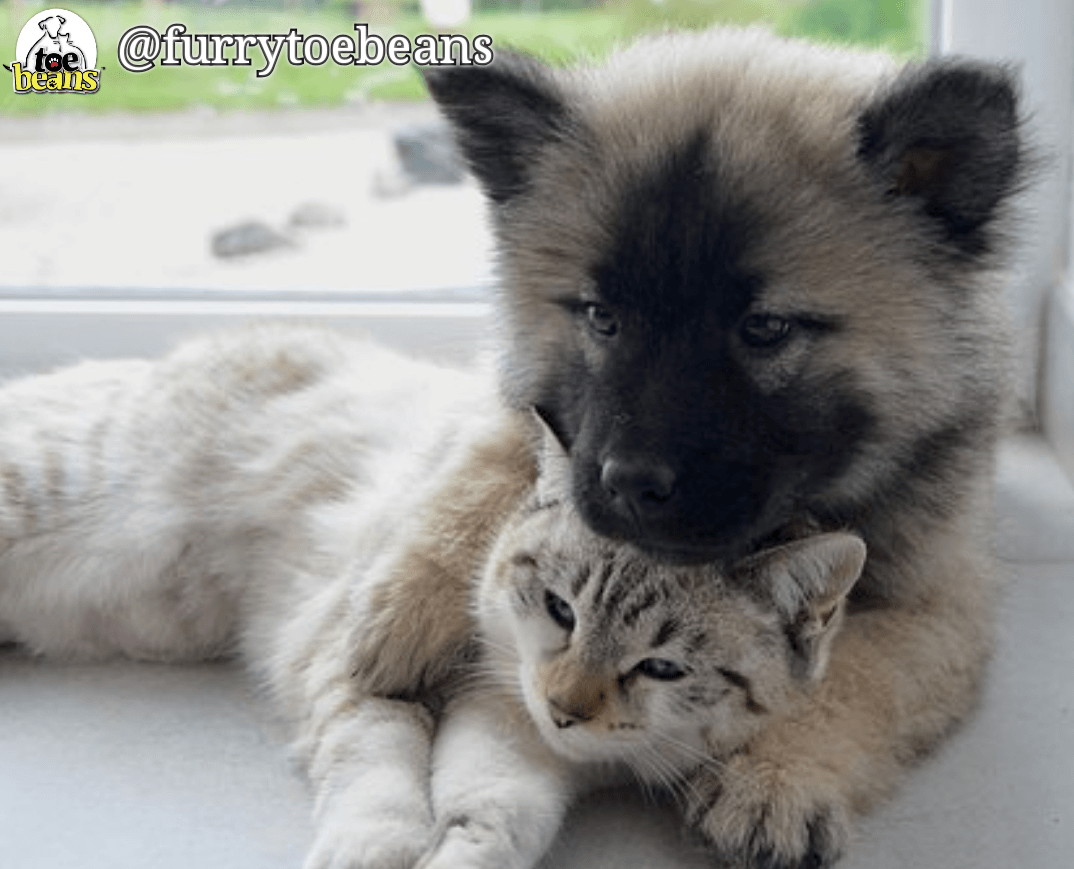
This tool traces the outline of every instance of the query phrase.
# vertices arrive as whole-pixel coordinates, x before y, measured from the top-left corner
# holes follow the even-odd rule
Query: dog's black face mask
[[[699,135],[670,157],[660,171],[641,178],[624,191],[616,208],[611,243],[591,269],[587,291],[565,302],[574,334],[560,343],[561,364],[547,367],[536,407],[571,455],[574,498],[584,518],[597,532],[672,556],[706,558],[723,550],[731,554],[786,514],[791,481],[782,470],[785,455],[798,452],[797,439],[782,421],[784,409],[758,402],[732,354],[728,334],[748,309],[760,279],[743,271],[740,261],[753,228],[745,213],[720,200],[718,184],[707,161],[705,137]]]
[[[654,553],[676,560],[735,558],[807,511],[807,502],[851,461],[857,445],[874,425],[864,398],[855,394],[851,377],[836,375],[803,389],[798,384],[766,394],[757,388],[748,371],[751,355],[779,352],[773,345],[790,341],[826,340],[831,325],[771,322],[751,314],[721,311],[720,301],[699,305],[700,293],[676,315],[661,316],[609,303],[592,303],[575,314],[578,330],[597,333],[579,340],[603,344],[598,351],[565,348],[555,377],[545,380],[535,408],[570,454],[573,497],[587,523],[600,534],[631,541]],[[743,290],[718,285],[708,292],[718,301]]]

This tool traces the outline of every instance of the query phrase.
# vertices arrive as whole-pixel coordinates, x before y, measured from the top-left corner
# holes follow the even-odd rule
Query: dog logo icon
[[[61,32],[61,27],[67,23],[67,18],[60,14],[51,14],[38,21],[38,26],[43,32],[40,38],[28,51],[23,64],[26,69],[32,68],[36,71],[58,72],[62,69],[70,72],[87,69],[84,51],[73,42],[69,32]]]
[[[16,63],[6,67],[12,73],[15,92],[21,94],[36,92],[41,93],[95,93],[100,87],[100,70],[96,69],[97,51],[95,39],[87,23],[77,14],[64,9],[52,8],[36,13],[22,28],[16,46]]]

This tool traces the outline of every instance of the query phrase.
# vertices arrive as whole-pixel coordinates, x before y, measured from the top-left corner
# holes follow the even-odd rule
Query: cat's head
[[[576,761],[626,761],[640,773],[654,778],[696,764],[702,756],[734,750],[772,718],[789,713],[823,674],[832,640],[838,630],[847,593],[861,574],[866,549],[859,537],[848,533],[821,534],[768,549],[723,570],[715,566],[673,566],[654,560],[632,546],[606,540],[589,531],[568,501],[540,489],[500,534],[487,565],[476,604],[493,665],[516,686],[541,735],[554,751]]]

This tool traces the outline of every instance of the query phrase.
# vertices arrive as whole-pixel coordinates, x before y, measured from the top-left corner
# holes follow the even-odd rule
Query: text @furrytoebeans
[[[375,66],[386,61],[396,66],[487,65],[493,61],[492,36],[478,35],[472,39],[458,34],[420,34],[412,38],[401,34],[385,37],[369,32],[368,24],[354,23],[355,36],[340,33],[330,39],[320,34],[305,35],[292,28],[285,34],[211,34],[187,32],[184,24],[172,23],[161,33],[149,25],[138,25],[129,29],[121,36],[118,46],[119,61],[125,70],[135,73],[147,72],[158,64],[162,67],[189,66],[251,66],[255,62],[249,52],[261,54],[261,65],[254,74],[260,78],[271,75],[279,61],[284,60],[291,66],[320,66],[329,61],[342,66]]]

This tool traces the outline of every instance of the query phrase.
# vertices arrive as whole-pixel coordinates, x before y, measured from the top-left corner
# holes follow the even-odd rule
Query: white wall
[[[941,51],[1015,62],[1021,68],[1025,102],[1031,122],[1030,131],[1048,163],[1037,182],[1024,197],[1026,240],[1011,281],[1011,306],[1020,344],[1018,371],[1021,399],[1044,422],[1054,401],[1047,393],[1059,384],[1046,367],[1047,312],[1055,309],[1051,297],[1060,288],[1070,291],[1067,279],[1071,241],[1072,146],[1074,142],[1074,0],[936,0],[933,21],[941,25],[941,33],[934,33],[933,46]],[[1074,476],[1074,438],[1066,470]],[[1066,381],[1068,391],[1074,389],[1074,369]]]
[[[1074,482],[1074,217],[1069,221],[1066,269],[1064,278],[1052,293],[1047,316],[1046,348],[1042,390],[1043,422],[1046,434],[1056,450],[1069,478]],[[1074,215],[1074,179],[1068,185],[1068,213]],[[1068,124],[1068,136],[1074,140],[1074,120]],[[1068,166],[1074,165],[1074,157],[1068,155]]]

